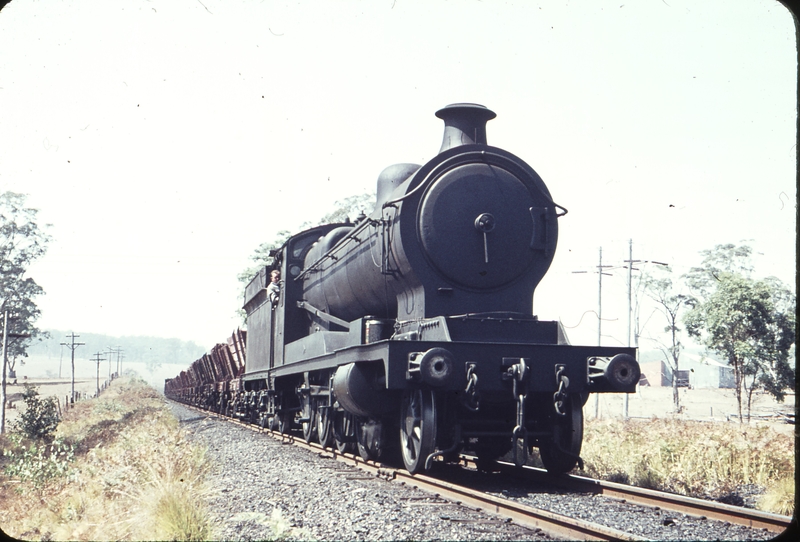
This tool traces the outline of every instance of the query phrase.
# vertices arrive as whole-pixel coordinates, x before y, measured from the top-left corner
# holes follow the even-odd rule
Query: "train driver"
[[[267,296],[273,307],[277,305],[280,295],[280,270],[273,270],[270,275],[271,277],[271,281],[267,288]]]

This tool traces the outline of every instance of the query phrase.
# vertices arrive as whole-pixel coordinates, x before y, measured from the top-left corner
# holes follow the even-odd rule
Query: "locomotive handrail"
[[[483,145],[483,149],[477,149],[470,151],[464,151],[463,146],[458,147],[462,152],[446,158],[441,162],[432,167],[419,184],[409,192],[400,197],[385,202],[382,206],[382,208],[393,206],[394,204],[402,201],[414,194],[424,186],[426,186],[429,179],[438,175],[444,170],[449,169],[453,165],[457,165],[463,162],[469,162],[477,153],[484,162],[489,162],[489,157],[505,162],[514,163],[509,157],[496,152],[492,152],[492,147]],[[556,216],[562,216],[567,214],[567,209],[553,201],[552,197],[538,187],[541,194],[552,204],[565,212]],[[412,175],[416,176],[419,170]]]
[[[295,281],[300,280],[313,270],[326,259],[331,258],[338,249],[343,246],[345,241],[353,238],[369,225],[377,225],[382,222],[368,217],[359,224],[355,226],[353,230],[343,237],[326,253],[300,272],[297,277],[294,278]]]

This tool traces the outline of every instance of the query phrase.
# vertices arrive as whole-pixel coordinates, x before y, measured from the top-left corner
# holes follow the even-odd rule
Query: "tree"
[[[796,367],[794,365],[794,356],[796,337],[796,295],[783,285],[781,281],[774,277],[767,277],[763,282],[770,290],[773,313],[768,328],[767,340],[763,344],[764,351],[759,353],[761,358],[767,361],[760,377],[760,386],[782,403],[785,396],[784,390],[795,388]]]
[[[32,338],[41,332],[32,325],[40,313],[31,299],[44,292],[31,278],[22,278],[30,264],[45,253],[50,238],[36,222],[37,210],[25,206],[26,195],[10,192],[0,193],[0,310],[3,314],[3,335],[23,339],[11,345],[4,345],[3,359],[0,361],[2,384],[0,388],[0,432],[5,432],[6,372],[6,357],[10,352],[13,364],[18,357],[26,355],[26,350]],[[28,329],[28,333],[11,332],[13,323],[18,331],[21,328]]]
[[[717,270],[713,292],[706,284],[705,291],[710,293],[687,314],[684,321],[691,336],[700,338],[706,347],[724,357],[733,370],[740,421],[743,421],[743,402],[746,398],[747,417],[749,421],[753,392],[757,389],[763,389],[775,396],[778,401],[783,401],[786,388],[794,389],[794,370],[789,363],[791,350],[795,341],[795,296],[775,278],[757,281],[738,273]]]
[[[644,279],[646,293],[657,305],[658,311],[664,316],[667,324],[664,328],[664,332],[668,334],[668,344],[656,339],[672,371],[672,383],[674,407],[676,413],[681,411],[678,389],[677,373],[679,369],[680,354],[683,347],[681,340],[681,329],[678,325],[681,313],[685,309],[694,307],[698,302],[693,296],[685,294],[675,288],[671,276],[663,276],[659,278],[649,274]],[[671,274],[671,270],[667,267],[666,272]]]
[[[369,212],[375,204],[376,193],[364,193],[357,195],[351,196],[339,201],[334,202],[332,211],[321,218],[317,225],[340,223],[349,223],[352,217],[369,214]],[[263,267],[274,265],[274,258],[272,254],[282,246],[293,233],[284,229],[275,234],[273,240],[260,244],[249,258],[255,263],[238,274],[237,278],[244,288]],[[305,229],[313,226],[309,221],[299,227]],[[238,313],[244,319],[244,311],[240,309]]]
[[[712,294],[721,274],[726,273],[736,273],[748,278],[753,270],[751,260],[752,248],[745,244],[739,246],[732,244],[723,245],[717,245],[712,249],[700,251],[703,258],[701,266],[691,268],[684,276],[684,280],[697,297],[706,298]]]
[[[3,278],[9,275],[21,275],[33,261],[42,256],[46,251],[46,245],[51,239],[36,222],[36,217],[38,210],[24,207],[27,195],[10,192],[0,193],[0,264]],[[50,228],[49,224],[44,228]]]
[[[27,335],[27,337],[12,337],[8,345],[8,353],[11,371],[15,368],[16,361],[27,356],[27,348],[34,339],[46,337],[46,334],[33,325],[41,314],[32,298],[44,293],[43,289],[31,278],[22,278],[32,262],[44,255],[50,237],[45,231],[51,225],[39,226],[36,219],[37,210],[25,206],[26,195],[10,192],[0,193],[0,300],[4,301],[4,309],[10,312],[12,325],[8,325],[13,335]]]
[[[369,215],[375,205],[376,197],[376,193],[364,193],[348,197],[343,200],[337,201],[333,204],[334,210],[321,218],[317,225],[333,223],[345,223],[362,215]]]
[[[9,336],[7,348],[8,364],[8,370],[13,373],[16,369],[16,363],[24,364],[24,358],[28,357],[28,349],[35,339],[40,341],[49,337],[48,332],[40,330],[34,324],[42,313],[33,300],[35,296],[42,295],[44,291],[33,279],[28,278],[19,282],[14,296],[10,296],[7,305],[10,314],[9,323]]]
[[[275,236],[272,241],[265,242],[258,246],[250,257],[250,259],[255,264],[247,268],[237,275],[237,279],[242,285],[246,287],[256,274],[265,266],[272,266],[274,263],[274,253],[287,241],[291,234],[288,230],[280,230]]]

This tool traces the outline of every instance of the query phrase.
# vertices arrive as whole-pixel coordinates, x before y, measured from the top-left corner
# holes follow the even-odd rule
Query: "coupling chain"
[[[569,378],[564,373],[566,369],[566,365],[556,365],[556,379],[558,386],[557,392],[553,396],[555,410],[558,415],[563,416],[567,413],[563,410],[564,406],[564,402],[568,397],[566,391],[569,386]]]
[[[512,389],[516,402],[516,424],[512,433],[514,462],[517,467],[521,466],[527,461],[528,447],[528,436],[526,426],[525,406],[527,393],[524,387],[525,379],[527,375],[527,365],[524,359],[520,359],[518,363],[513,365],[509,368],[508,373],[512,378]]]
[[[465,406],[470,410],[476,412],[479,410],[480,404],[480,397],[477,389],[478,383],[478,377],[475,371],[475,364],[468,364],[467,369],[467,385],[465,391]]]

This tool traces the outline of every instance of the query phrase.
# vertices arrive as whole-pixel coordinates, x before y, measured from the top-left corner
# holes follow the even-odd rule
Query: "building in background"
[[[684,351],[681,356],[680,367],[675,376],[678,380],[678,387],[705,388],[734,388],[733,369],[726,364],[706,355],[695,355]],[[657,387],[667,387],[672,386],[673,378],[673,371],[667,362],[663,352],[656,350],[652,351],[640,351],[639,358],[642,374],[639,385]]]

